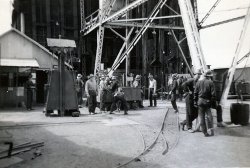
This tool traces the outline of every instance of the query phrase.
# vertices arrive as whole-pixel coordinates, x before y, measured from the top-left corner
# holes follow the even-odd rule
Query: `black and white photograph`
[[[0,0],[0,168],[227,168],[250,167],[250,127],[249,123],[250,97],[250,0]]]

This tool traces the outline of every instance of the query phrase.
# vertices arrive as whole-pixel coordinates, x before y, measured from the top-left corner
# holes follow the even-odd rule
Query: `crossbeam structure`
[[[203,72],[207,71],[207,67],[202,48],[199,33],[199,29],[203,29],[231,22],[245,18],[245,22],[247,21],[248,15],[242,16],[207,25],[203,25],[208,18],[218,5],[221,0],[217,0],[210,9],[203,19],[199,22],[197,16],[193,13],[198,11],[192,7],[191,0],[178,0],[179,7],[180,11],[176,11],[171,5],[167,4],[167,0],[158,0],[158,2],[153,9],[148,17],[140,18],[135,18],[127,17],[132,10],[151,0],[135,0],[129,4],[115,12],[110,14],[114,5],[119,0],[108,0],[100,1],[100,8],[87,17],[84,16],[84,0],[80,0],[81,24],[81,35],[87,35],[94,30],[98,28],[97,33],[97,48],[94,74],[99,74],[102,55],[102,48],[104,41],[104,30],[108,28],[111,31],[117,36],[121,38],[124,42],[108,74],[112,75],[113,73],[128,56],[147,30],[148,29],[159,29],[167,31],[171,33],[181,53],[182,57],[188,68],[191,75],[199,70]],[[183,52],[180,45],[185,40],[187,40],[193,68],[189,65]],[[234,72],[236,63],[234,61],[232,65],[226,86],[226,89],[223,93],[224,99],[227,96]],[[170,19],[172,20],[181,18],[184,26],[176,25],[174,21],[164,25],[160,20],[165,19]],[[170,11],[171,15],[165,16],[157,16],[162,7],[166,8]],[[182,39],[178,40],[174,32],[175,31],[185,31],[186,37]],[[125,37],[117,32],[115,29],[124,29],[129,30]],[[241,42],[236,50],[236,56],[240,52]],[[154,23],[155,19],[159,22]],[[194,7],[197,8],[196,3]],[[132,32],[135,30],[136,28],[136,32]]]
[[[121,56],[118,60],[119,61],[114,62],[111,68],[111,69],[108,74],[111,75],[120,65],[127,56],[131,51],[133,48],[141,38],[142,36],[145,32],[150,24],[151,22],[152,24],[153,19],[159,12],[163,6],[167,1],[168,0],[160,0],[154,8],[150,15],[146,21],[143,26],[136,35],[131,42],[126,50]]]
[[[242,30],[240,36],[239,41],[237,45],[233,61],[232,60],[232,64],[228,71],[227,77],[225,83],[225,88],[224,88],[220,102],[220,103],[223,107],[226,103],[227,97],[232,83],[238,60],[241,50],[244,40],[246,35],[247,27],[249,27],[250,23],[250,8],[248,8],[247,13],[245,17],[245,18]]]

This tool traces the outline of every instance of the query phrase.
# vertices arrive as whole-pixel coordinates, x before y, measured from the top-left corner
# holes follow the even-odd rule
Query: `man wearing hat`
[[[140,75],[136,75],[135,79],[133,83],[133,87],[136,88],[141,88],[141,98],[142,100],[140,101],[139,102],[139,106],[140,108],[144,108],[143,103],[143,89],[142,91],[140,80],[141,80],[141,76]]]
[[[133,87],[136,88],[140,87],[140,82],[141,76],[140,75],[136,75],[135,80],[133,82]]]
[[[196,84],[200,77],[201,73],[196,73],[193,78],[188,79],[187,81],[182,84],[183,89],[185,93],[184,92],[184,96],[186,104],[186,120],[185,120],[179,124],[183,125],[182,126],[183,131],[186,124],[188,131],[188,132],[192,133],[194,132],[192,128],[192,124],[193,120],[195,120],[198,116],[198,111],[197,107],[194,106],[194,89]]]
[[[82,101],[83,89],[82,89],[84,85],[84,83],[82,79],[82,75],[80,74],[78,74],[77,77],[76,82],[76,86],[75,86],[77,94],[78,101],[78,105],[80,109],[82,106],[81,107]]]
[[[178,112],[178,110],[176,102],[177,94],[176,92],[178,87],[177,78],[177,74],[173,74],[172,77],[171,91],[170,92],[171,98],[171,102],[172,106],[176,113]]]
[[[25,85],[27,92],[27,96],[26,107],[28,111],[33,110],[32,108],[33,96],[33,90],[35,89],[35,85],[32,80],[32,74],[30,74],[27,81],[26,81]]]
[[[194,94],[194,104],[198,106],[198,114],[202,131],[206,137],[212,135],[211,136],[215,135],[214,134],[213,127],[213,119],[211,111],[211,109],[210,109],[212,104],[216,99],[215,91],[215,87],[213,81],[209,79],[213,76],[213,75],[211,70],[207,70],[204,74],[204,79],[200,80],[196,83]],[[209,135],[207,129],[205,121],[205,115],[207,115],[208,127],[211,131],[211,134]]]
[[[149,80],[149,95],[150,103],[149,107],[152,107],[153,103],[153,98],[154,100],[154,106],[157,106],[156,95],[155,97],[156,93],[156,88],[157,84],[155,79],[154,79],[152,74],[149,74],[149,78],[148,76]]]
[[[96,81],[94,76],[95,75],[91,74],[89,75],[89,79],[86,83],[85,87],[85,91],[87,96],[88,104],[89,114],[96,114],[95,111],[95,109],[97,104],[96,97],[98,92],[97,87]]]

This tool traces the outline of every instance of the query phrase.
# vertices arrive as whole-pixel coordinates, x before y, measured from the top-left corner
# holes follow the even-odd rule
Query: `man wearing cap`
[[[141,87],[141,82],[140,84],[141,76],[140,75],[136,75],[135,79],[133,83],[133,87],[136,88],[141,88],[141,101],[139,101],[139,106],[140,108],[144,108],[143,103],[143,91]]]
[[[124,97],[124,94],[121,88],[119,88],[119,84],[116,77],[114,76],[112,76],[112,79],[111,90],[114,96],[113,97],[112,106],[111,104],[110,114],[113,114],[114,109],[115,111],[116,104],[119,100],[123,106],[124,110],[124,115],[125,115],[129,114],[127,113],[128,109],[127,103]]]
[[[84,85],[84,83],[82,79],[82,75],[80,74],[78,74],[77,77],[76,82],[76,86],[75,86],[77,94],[78,101],[78,105],[80,109],[82,106],[81,107],[82,101],[83,89],[82,89]]]
[[[91,74],[89,75],[89,79],[86,83],[85,88],[86,96],[87,94],[88,104],[89,114],[96,114],[95,111],[95,110],[97,103],[96,98],[98,90],[97,91],[97,86],[95,78],[93,74]]]
[[[170,92],[171,98],[171,102],[172,106],[176,113],[178,112],[178,110],[176,102],[176,97],[177,97],[176,93],[178,85],[177,80],[177,74],[173,74],[172,77],[171,91]]]
[[[179,124],[183,125],[182,126],[183,131],[186,124],[189,133],[195,132],[192,129],[192,124],[193,120],[197,118],[198,116],[198,111],[197,107],[194,106],[194,92],[195,86],[200,77],[201,73],[196,73],[194,77],[189,79],[185,82],[182,85],[183,88],[185,93],[184,96],[186,104],[186,120],[185,120]]]
[[[194,104],[198,106],[198,114],[202,131],[206,137],[211,135],[212,136],[214,135],[213,126],[213,119],[211,111],[211,105],[216,99],[215,91],[215,87],[213,81],[209,78],[213,76],[213,75],[211,70],[207,70],[204,74],[204,79],[200,80],[196,83],[194,94]],[[208,134],[206,125],[205,120],[205,115],[207,115],[208,127],[211,131],[211,133],[210,135]]]
[[[156,95],[155,97],[156,93],[156,88],[157,84],[155,79],[154,79],[152,74],[149,74],[149,78],[148,76],[149,80],[149,95],[150,103],[149,107],[152,107],[153,103],[153,98],[154,100],[154,106],[157,106]]]
[[[28,111],[33,110],[32,108],[33,96],[33,90],[35,89],[35,85],[32,80],[32,74],[30,74],[26,83],[25,82],[25,86],[27,91],[27,96],[26,107]]]

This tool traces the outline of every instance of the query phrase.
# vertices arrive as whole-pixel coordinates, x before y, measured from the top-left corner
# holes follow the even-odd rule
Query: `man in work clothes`
[[[32,80],[32,75],[29,75],[28,81],[27,81],[25,85],[27,90],[27,98],[26,107],[28,111],[33,110],[32,108],[33,96],[33,89],[35,89],[35,86]]]
[[[141,76],[140,75],[136,75],[135,79],[133,83],[133,87],[136,88],[141,88],[141,101],[139,101],[139,106],[140,108],[144,108],[143,103],[143,91],[141,85]]]
[[[173,74],[172,77],[171,91],[170,92],[171,98],[171,102],[172,106],[176,113],[178,112],[178,110],[176,102],[177,95],[176,92],[178,87],[177,78],[177,74]]]
[[[127,110],[128,112],[128,108],[127,103],[125,99],[123,91],[122,91],[120,87],[119,89],[119,84],[116,77],[114,75],[112,78],[111,90],[114,96],[113,95],[113,99],[111,107],[110,114],[113,114],[113,112],[115,109],[117,102],[120,101],[123,106],[124,110],[124,115],[127,115],[128,114]]]
[[[192,129],[192,124],[193,120],[197,118],[198,116],[198,111],[197,107],[194,106],[194,92],[195,86],[201,74],[202,73],[196,73],[194,77],[189,79],[185,82],[182,85],[183,88],[185,93],[184,95],[186,104],[186,120],[180,123],[183,127],[182,129],[184,130],[184,126],[186,125],[189,133],[195,132]]]
[[[76,87],[75,85],[76,89],[78,101],[78,105],[80,109],[82,106],[81,107],[82,101],[82,99],[83,89],[82,89],[84,85],[84,83],[82,79],[82,75],[80,74],[77,75],[76,83]]]
[[[211,136],[215,135],[214,134],[213,127],[213,119],[211,111],[211,106],[212,102],[215,102],[216,98],[215,91],[215,87],[213,81],[209,79],[209,78],[213,76],[212,72],[211,70],[207,70],[204,74],[204,79],[200,80],[196,83],[194,94],[194,102],[198,107],[198,114],[202,131],[206,137],[209,136],[206,125],[205,120],[205,115],[207,115],[208,127],[211,131]]]
[[[93,74],[90,74],[89,76],[89,80],[86,82],[85,87],[85,91],[87,96],[88,102],[88,107],[90,116],[92,114],[96,114],[95,111],[95,107],[96,109],[97,102],[96,98],[98,90],[97,91],[97,86],[95,78]]]
[[[155,79],[154,80],[153,75],[150,74],[148,78],[149,78],[149,95],[150,103],[149,107],[152,107],[153,103],[153,98],[154,100],[154,106],[157,106],[156,95],[156,89],[157,83]]]

